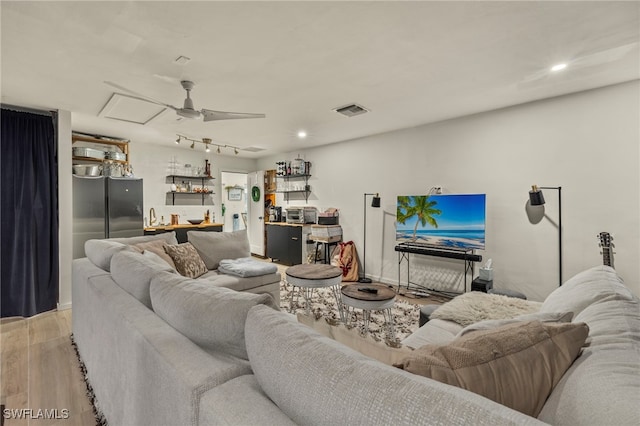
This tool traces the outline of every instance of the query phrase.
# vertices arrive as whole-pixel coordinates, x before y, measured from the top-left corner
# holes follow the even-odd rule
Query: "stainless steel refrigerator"
[[[85,257],[84,242],[90,239],[97,239],[138,236],[143,235],[143,183],[142,179],[79,176],[73,175],[73,259]]]

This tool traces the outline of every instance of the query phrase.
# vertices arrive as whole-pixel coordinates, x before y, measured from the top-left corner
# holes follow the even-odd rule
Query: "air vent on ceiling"
[[[369,112],[369,110],[365,108],[360,105],[354,103],[334,109],[334,111],[346,116],[351,117]]]

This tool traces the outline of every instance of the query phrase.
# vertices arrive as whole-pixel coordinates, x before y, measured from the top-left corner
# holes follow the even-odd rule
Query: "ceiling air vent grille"
[[[360,105],[354,103],[334,109],[334,111],[348,117],[351,117],[363,114],[369,112],[369,110]]]

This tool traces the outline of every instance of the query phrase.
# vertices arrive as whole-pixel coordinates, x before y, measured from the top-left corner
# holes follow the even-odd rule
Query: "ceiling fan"
[[[105,81],[105,84],[109,85],[115,88],[129,93],[137,97],[138,99],[173,109],[179,116],[192,119],[198,119],[202,118],[204,122],[211,121],[234,119],[264,118],[266,114],[254,113],[245,113],[218,111],[206,109],[198,110],[194,109],[193,101],[190,96],[190,92],[195,85],[192,81],[184,80],[180,82],[183,88],[186,92],[186,97],[184,101],[183,107],[177,107],[154,99],[148,96],[140,94],[134,91],[109,81]]]

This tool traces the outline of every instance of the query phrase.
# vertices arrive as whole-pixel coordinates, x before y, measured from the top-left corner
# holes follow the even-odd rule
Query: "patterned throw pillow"
[[[182,244],[165,246],[165,250],[172,259],[176,266],[177,273],[190,278],[196,278],[204,274],[208,271],[205,264],[192,244],[187,242]]]

